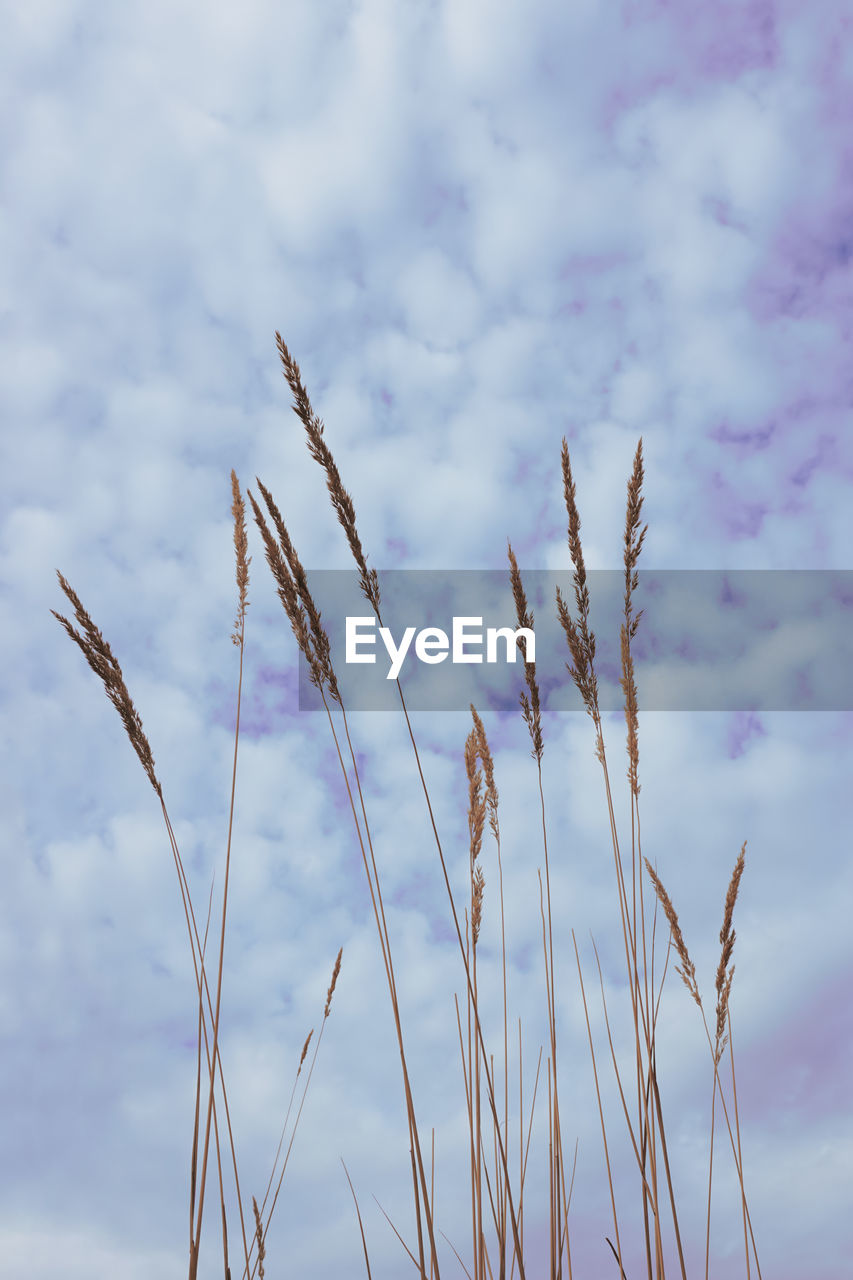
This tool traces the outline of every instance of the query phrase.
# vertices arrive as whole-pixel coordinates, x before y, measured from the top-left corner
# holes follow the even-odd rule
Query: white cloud
[[[5,1034],[0,1109],[8,1155],[0,1181],[0,1245],[9,1276],[170,1274],[183,1264],[195,1056],[193,975],[171,853],[157,802],[99,682],[48,612],[71,613],[53,572],[62,569],[114,649],[148,734],[200,914],[224,872],[238,655],[229,640],[236,604],[228,474],[269,485],[308,569],[349,567],[349,551],[292,408],[272,339],[277,327],[293,352],[355,505],[366,552],[377,567],[503,567],[508,535],[526,567],[569,567],[558,450],[569,437],[588,569],[619,565],[630,463],[643,433],[648,567],[843,567],[849,543],[843,103],[832,70],[835,16],[776,13],[770,36],[724,5],[710,29],[636,7],[627,26],[586,7],[510,6],[494,24],[482,6],[257,4],[242,11],[32,4],[10,19],[4,51],[6,206],[0,226],[4,504],[0,540],[4,723],[0,1023]],[[343,969],[269,1245],[320,1280],[359,1266],[359,1237],[340,1154],[359,1188],[377,1275],[398,1275],[401,1253],[369,1193],[411,1230],[402,1088],[389,1003],[352,819],[325,717],[297,711],[296,652],[249,512],[251,574],[224,994],[223,1050],[247,1194],[263,1191],[305,1032],[320,1022],[332,961],[343,944]],[[743,839],[748,862],[737,910],[736,1012],[753,1214],[764,1268],[794,1280],[806,1254],[827,1280],[843,1275],[840,1187],[851,1151],[840,1083],[850,1032],[842,1023],[799,1044],[795,1032],[851,969],[845,926],[849,712],[640,716],[642,848],[661,868],[710,1000],[724,893]],[[439,864],[403,721],[367,712],[351,718],[389,911],[423,1134],[435,1123],[442,1221],[463,1248],[470,1233],[454,1192],[467,1160],[453,994],[464,989]],[[624,999],[606,795],[588,717],[546,717],[545,788],[560,966],[567,1133],[580,1139],[576,1265],[596,1272],[611,1224],[570,929],[576,927],[599,1051],[606,1054],[589,928],[600,945],[609,1001]],[[486,716],[500,786],[511,1012],[524,1014],[526,1089],[544,1029],[537,867],[543,865],[536,770],[520,718]],[[671,973],[660,1024],[676,1156],[687,1186],[702,1200],[710,1077],[699,1015]],[[413,717],[453,886],[465,892],[467,713]],[[496,860],[487,837],[482,999],[491,1023],[500,1024]],[[629,849],[623,719],[605,724],[614,811]],[[217,1265],[216,1207],[208,1200],[205,1265]],[[619,1149],[617,1185],[631,1177],[627,1147]],[[545,1227],[530,1199],[530,1242]],[[731,1234],[723,1220],[716,1248],[727,1259]],[[788,1099],[782,1129],[768,1099]]]

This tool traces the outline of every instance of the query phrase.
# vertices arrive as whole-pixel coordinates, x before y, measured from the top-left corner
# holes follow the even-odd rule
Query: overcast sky
[[[380,569],[504,570],[508,537],[524,570],[569,570],[559,442],[568,437],[588,569],[620,569],[627,479],[643,436],[647,569],[850,569],[853,231],[853,46],[845,3],[477,0],[246,0],[245,4],[2,2],[0,284],[2,758],[0,762],[0,1269],[9,1280],[185,1276],[196,1024],[191,958],[172,856],[159,804],[96,677],[49,612],[71,613],[54,574],[60,568],[113,648],[143,722],[200,916],[223,881],[239,663],[230,478],[271,489],[307,569],[349,569],[349,552],[292,406],[273,340],[278,329],[297,362],[355,507],[368,562]],[[850,711],[641,712],[642,841],[675,902],[711,1019],[725,888],[744,840],[732,1008],[746,1184],[763,1273],[778,1280],[842,1280],[851,1259],[853,980]],[[372,1196],[413,1242],[403,1091],[378,941],[328,722],[298,706],[296,650],[253,524],[221,1044],[245,1197],[263,1197],[304,1036],[320,1023],[334,957],[343,946],[343,967],[267,1245],[267,1274],[329,1279],[364,1274],[359,1234],[341,1157],[359,1193],[376,1278],[391,1280],[411,1267]],[[579,1157],[570,1225],[576,1277],[616,1275],[604,1237],[613,1231],[571,930],[577,934],[603,1073],[629,1280],[644,1271],[630,1148],[610,1076],[590,930],[598,943],[620,1047],[631,1045],[606,797],[590,719],[579,710],[546,717],[544,770],[555,910],[564,1141]],[[361,711],[351,721],[387,900],[421,1134],[435,1128],[438,1223],[468,1261],[465,1105],[452,995],[465,987],[427,814],[400,714]],[[542,864],[536,773],[520,714],[486,715],[500,793],[512,1018],[524,1017],[526,1088],[545,1027],[537,869]],[[712,1070],[699,1012],[671,969],[660,1013],[658,1063],[691,1277],[703,1274]],[[467,869],[465,713],[413,716],[437,823],[460,897]],[[724,1129],[717,1132],[712,1264],[717,1276],[743,1275],[742,1230]],[[490,1018],[499,1012],[497,871],[488,840],[480,983]],[[604,737],[621,840],[630,848],[624,718],[608,712]],[[537,1269],[543,1256],[548,1184],[540,1145],[527,1194],[526,1234]],[[221,1275],[217,1200],[207,1198],[202,1274]],[[445,1245],[443,1275],[462,1274]]]

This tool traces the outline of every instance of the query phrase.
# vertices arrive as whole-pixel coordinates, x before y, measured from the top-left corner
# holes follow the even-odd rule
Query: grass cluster
[[[543,759],[546,743],[535,663],[525,663],[520,707],[530,738],[540,804],[530,823],[541,839],[539,882],[543,1006],[548,1026],[529,1100],[525,1104],[521,1021],[510,1024],[507,987],[506,917],[498,788],[487,731],[475,708],[463,755],[468,789],[468,873],[465,885],[453,885],[402,686],[397,687],[458,948],[465,993],[454,1009],[465,1093],[470,1201],[470,1239],[448,1265],[473,1280],[526,1280],[532,1265],[525,1244],[525,1197],[537,1098],[545,1094],[547,1141],[540,1157],[548,1171],[547,1280],[573,1280],[571,1205],[574,1177],[564,1138],[555,955],[568,944],[554,919]],[[557,590],[555,603],[571,660],[566,665],[593,726],[611,833],[618,925],[630,1003],[632,1051],[628,1065],[617,1060],[598,951],[596,957],[610,1062],[621,1105],[623,1132],[634,1158],[644,1272],[650,1280],[687,1273],[676,1191],[669,1156],[656,1050],[656,1027],[670,956],[701,1017],[708,1044],[712,1087],[704,1274],[709,1274],[714,1147],[719,1099],[740,1190],[745,1275],[761,1275],[744,1184],[730,1005],[733,974],[733,913],[744,868],[745,843],[738,855],[724,904],[714,1015],[710,1025],[677,913],[656,869],[643,854],[640,835],[639,717],[631,646],[643,615],[634,611],[638,561],[648,526],[641,527],[643,458],[640,439],[628,484],[624,544],[624,617],[621,627],[621,658],[631,811],[630,855],[622,849],[617,832],[598,696],[590,606],[570,454],[564,439],[561,462],[575,607]],[[302,1049],[284,1127],[263,1202],[244,1206],[220,1047],[220,1018],[250,562],[243,497],[234,471],[231,475],[238,609],[232,640],[240,651],[234,757],[217,957],[206,959],[213,890],[203,933],[199,932],[192,896],[144,729],[112,651],[61,572],[57,574],[80,627],[54,614],[100,677],[160,802],[182,895],[198,994],[198,1060],[189,1188],[189,1280],[196,1278],[212,1134],[219,1186],[224,1274],[232,1277],[225,1204],[226,1138],[220,1127],[223,1115],[240,1219],[240,1274],[247,1280],[265,1276],[266,1241],[341,965],[341,952],[335,961],[319,1035],[303,1078],[312,1033]],[[435,1209],[434,1138],[428,1153],[416,1110],[382,881],[346,707],[333,667],[330,643],[306,575],[272,494],[258,478],[258,499],[246,491],[279,597],[326,713],[346,791],[378,936],[399,1054],[409,1138],[412,1220],[406,1235],[391,1224],[420,1280],[439,1280],[450,1254],[440,1248]],[[380,582],[361,545],[354,508],[301,378],[301,371],[278,333],[278,354],[311,455],[324,471],[329,497],[358,569],[360,590],[382,626]],[[503,1032],[498,1045],[488,1045],[481,1015],[478,951],[484,899],[483,842],[488,837],[496,846],[500,919]],[[580,957],[573,930],[571,940],[585,1017],[609,1185],[613,1230],[603,1274],[627,1277],[625,1232],[620,1223],[611,1159],[612,1129],[608,1127]],[[519,628],[535,624],[515,555],[508,544],[509,573]],[[371,1277],[370,1253],[357,1197],[345,1168],[358,1217],[366,1274]],[[655,959],[659,912],[668,926],[664,957]]]

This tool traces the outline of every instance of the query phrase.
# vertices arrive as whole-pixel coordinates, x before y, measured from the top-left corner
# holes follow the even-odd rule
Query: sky
[[[351,569],[348,549],[281,373],[275,330],[293,354],[353,502],[368,563],[381,570],[506,571],[508,538],[524,571],[570,572],[559,450],[568,439],[588,571],[621,569],[627,480],[643,437],[643,570],[809,571],[850,569],[853,273],[853,45],[847,4],[637,2],[434,0],[221,5],[36,0],[0,6],[0,297],[2,758],[0,762],[0,1258],[8,1280],[186,1275],[197,1012],[190,950],[163,812],[96,677],[49,611],[72,616],[55,574],[62,571],[113,649],[144,725],[197,909],[222,898],[239,674],[231,484],[271,490],[308,572]],[[379,945],[333,740],[324,715],[300,709],[297,650],[249,513],[250,572],[222,1003],[222,1050],[245,1203],[263,1197],[307,1030],[325,1030],[267,1242],[266,1273],[327,1279],[366,1273],[344,1160],[358,1194],[375,1278],[404,1276],[411,1266],[376,1203],[413,1242],[403,1087]],[[776,1280],[849,1276],[853,1168],[851,702],[822,710],[644,710],[638,659],[641,840],[677,910],[711,1020],[725,890],[744,840],[731,1011],[746,1188],[762,1271]],[[631,1043],[606,794],[590,718],[581,710],[546,713],[543,767],[554,909],[563,1142],[578,1155],[570,1225],[576,1277],[614,1276],[612,1219],[572,930],[586,981],[629,1279],[643,1273],[633,1158],[611,1075],[592,938],[598,947],[620,1055]],[[400,712],[363,710],[350,718],[388,911],[419,1127],[435,1137],[437,1222],[470,1266],[466,1116],[454,1003],[465,982],[423,796]],[[523,1018],[525,1107],[545,1026],[537,870],[543,866],[536,768],[520,712],[483,712],[500,794],[510,1019]],[[661,1002],[657,1059],[690,1277],[703,1275],[713,1069],[700,1015],[670,964]],[[469,713],[413,711],[413,725],[455,892],[464,900],[469,853],[464,749]],[[711,1275],[745,1275],[739,1200],[724,1129],[716,1130]],[[496,854],[487,837],[480,981],[487,1030],[500,1021],[500,960]],[[534,1274],[542,1274],[548,1209],[540,1092],[524,1221]],[[620,840],[631,848],[623,715],[606,712],[604,736]],[[222,1275],[216,1182],[206,1204],[200,1276]],[[328,1021],[322,1010],[339,947],[343,962]],[[464,1274],[443,1242],[442,1274]]]

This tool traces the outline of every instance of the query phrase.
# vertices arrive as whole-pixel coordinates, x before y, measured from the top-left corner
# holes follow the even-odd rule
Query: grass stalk
[[[455,891],[401,681],[395,681],[465,977],[464,1014],[457,994],[455,1004],[467,1126],[470,1214],[470,1268],[437,1225],[435,1129],[426,1153],[418,1124],[391,935],[358,754],[332,660],[330,640],[293,542],[270,490],[257,479],[260,502],[246,491],[276,589],[325,711],[354,826],[381,952],[400,1062],[408,1139],[415,1240],[411,1243],[379,1207],[421,1280],[440,1280],[439,1236],[449,1244],[468,1280],[526,1280],[525,1193],[543,1055],[546,1122],[541,1168],[547,1187],[548,1226],[546,1248],[548,1280],[573,1280],[570,1215],[579,1148],[567,1179],[563,1126],[566,1095],[558,1009],[564,992],[555,912],[543,766],[545,739],[536,663],[528,661],[521,635],[525,685],[518,698],[536,766],[537,796],[531,808],[543,844],[538,877],[546,1032],[539,1053],[531,1097],[525,1101],[522,1021],[518,1019],[518,1131],[510,1110],[509,998],[504,864],[494,763],[486,729],[474,705],[463,754],[467,787],[468,850],[467,885]],[[624,1062],[617,1053],[599,948],[592,938],[610,1059],[637,1179],[638,1241],[648,1280],[664,1280],[674,1244],[681,1280],[688,1276],[662,1102],[656,1034],[670,958],[701,1015],[713,1067],[704,1251],[706,1280],[711,1267],[711,1214],[719,1098],[739,1182],[747,1280],[761,1273],[744,1183],[742,1141],[732,1037],[733,915],[745,863],[744,841],[725,898],[713,1038],[676,911],[656,869],[643,853],[641,835],[638,698],[631,647],[642,616],[633,606],[639,582],[637,566],[648,525],[641,527],[644,470],[641,438],[628,482],[623,555],[625,588],[620,640],[630,804],[630,856],[619,838],[602,724],[580,519],[568,445],[562,440],[561,476],[573,577],[574,610],[557,587],[555,607],[572,658],[565,667],[593,724],[595,750],[602,772],[612,854],[631,1038]],[[198,1034],[189,1196],[189,1280],[197,1280],[210,1148],[215,1149],[226,1280],[231,1278],[219,1107],[224,1108],[242,1236],[243,1280],[263,1279],[267,1264],[267,1239],[313,1075],[341,965],[338,952],[318,1036],[304,1043],[263,1201],[252,1198],[253,1228],[247,1233],[221,1048],[222,994],[236,796],[250,563],[243,498],[234,471],[231,480],[238,609],[232,640],[239,650],[234,744],[216,956],[207,960],[214,890],[211,886],[204,936],[200,936],[189,885],[149,745],[117,660],[67,581],[58,573],[61,588],[73,606],[79,630],[58,613],[54,614],[101,680],[160,803],[178,877],[196,981]],[[278,333],[277,351],[311,455],[323,470],[328,495],[357,567],[360,589],[382,627],[380,576],[367,562],[352,502],[296,364]],[[490,1052],[483,1026],[485,991],[494,953],[480,946],[487,882],[483,843],[487,823],[495,843],[499,910],[502,1051]],[[614,1236],[603,1237],[624,1280],[628,1243],[623,1206],[617,1206],[615,1167],[578,943],[570,929],[600,1122]],[[519,629],[533,631],[534,621],[512,545],[507,541],[509,576]],[[366,1229],[350,1173],[341,1160],[355,1207],[368,1280],[372,1276]],[[669,925],[661,974],[655,976],[658,910]],[[723,1085],[722,1059],[729,1052],[733,1118]],[[215,965],[215,991],[207,978]]]
[[[211,1130],[214,1137],[222,1219],[223,1259],[226,1276],[230,1276],[225,1198],[215,1087],[217,1069],[226,1117],[245,1261],[245,1275],[249,1273],[249,1256],[235,1143],[219,1042],[224,947],[236,787],[236,774],[241,706],[249,562],[243,504],[236,475],[232,469],[231,478],[238,595],[238,611],[232,641],[240,650],[235,731],[215,1007],[211,995],[204,961],[212,906],[212,887],[204,938],[200,940],[189,883],[155,768],[154,757],[138,713],[128,691],[120,665],[72,587],[57,569],[59,585],[72,605],[79,630],[64,616],[51,609],[51,613],[81,650],[119,714],[131,744],[159,800],[176,869],[190,944],[198,998],[198,1026],[199,1030],[194,1121],[190,1163],[189,1280],[196,1280],[197,1276]],[[201,1082],[201,1043],[204,1039],[208,1086],[200,1179],[198,1173]]]

